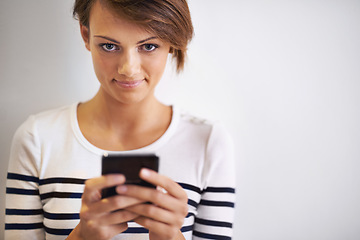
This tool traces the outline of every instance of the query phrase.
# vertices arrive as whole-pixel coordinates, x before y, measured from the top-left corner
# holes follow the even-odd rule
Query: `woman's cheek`
[[[167,58],[159,57],[157,58],[149,58],[144,61],[143,60],[143,64],[144,68],[145,68],[153,73],[153,74],[158,75],[162,75],[166,65]]]
[[[107,78],[111,75],[112,75],[112,71],[116,73],[117,69],[116,70],[116,65],[109,59],[102,56],[95,56],[93,59],[94,66],[94,70],[95,70],[97,76],[102,79]],[[112,76],[111,79],[115,77],[113,76]]]

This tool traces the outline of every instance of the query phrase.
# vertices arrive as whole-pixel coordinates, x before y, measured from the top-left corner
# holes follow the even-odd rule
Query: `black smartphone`
[[[147,168],[153,170],[157,172],[159,167],[159,158],[154,154],[129,154],[125,155],[123,154],[115,155],[109,154],[105,154],[102,158],[102,175],[118,173],[123,174],[126,178],[125,184],[131,184],[143,186],[148,187],[156,188],[157,187],[143,180],[139,177],[139,173],[142,168]],[[102,194],[102,198],[113,196],[117,194],[115,188],[117,187],[111,187],[103,189]]]

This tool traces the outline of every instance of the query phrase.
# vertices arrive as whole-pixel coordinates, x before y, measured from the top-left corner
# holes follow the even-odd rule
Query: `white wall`
[[[360,239],[360,56],[360,0],[233,0],[191,0],[190,5],[197,34],[189,49],[189,61],[185,72],[177,77],[169,67],[159,88],[158,95],[164,102],[176,103],[200,115],[223,121],[233,135],[237,149],[238,195],[234,239],[255,240],[351,240]],[[83,47],[76,22],[71,16],[72,0],[51,1],[47,0],[0,0],[0,157],[1,185],[0,209],[4,209],[4,199],[6,172],[11,138],[16,128],[29,114],[81,100],[86,100],[94,94],[98,85],[93,73],[90,56]],[[4,210],[2,210],[0,224],[3,225]]]

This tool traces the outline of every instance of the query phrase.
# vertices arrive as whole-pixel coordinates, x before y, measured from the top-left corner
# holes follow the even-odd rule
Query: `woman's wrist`
[[[67,240],[85,240],[81,235],[80,231],[80,227],[79,225],[81,224],[78,224],[73,230],[70,234],[66,239]]]
[[[176,240],[185,240],[185,238],[182,233],[180,229],[178,233],[178,234],[175,239]]]

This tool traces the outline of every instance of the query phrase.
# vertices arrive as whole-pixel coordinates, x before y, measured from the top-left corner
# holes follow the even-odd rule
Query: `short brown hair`
[[[188,44],[192,38],[194,32],[189,9],[186,0],[75,0],[73,15],[84,26],[89,27],[90,11],[95,1],[99,1],[120,16],[143,27],[156,35],[161,39],[170,43],[173,56],[176,60],[177,66],[177,71],[180,72],[184,66],[186,53]]]

